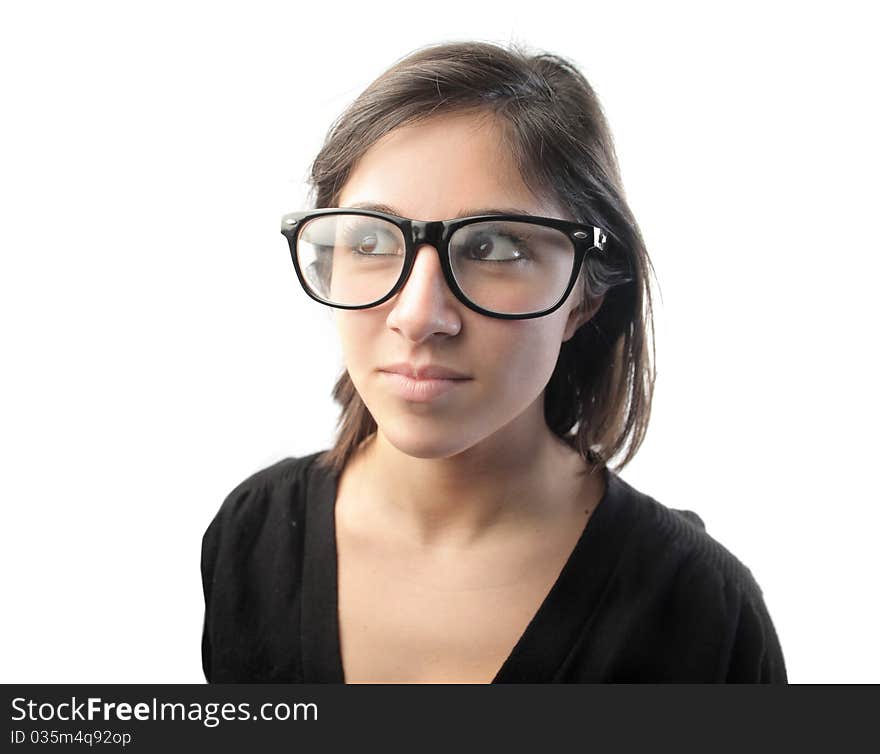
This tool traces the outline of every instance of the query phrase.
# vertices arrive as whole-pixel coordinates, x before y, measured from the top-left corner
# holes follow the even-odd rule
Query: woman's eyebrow
[[[459,210],[457,217],[463,217],[479,215],[498,214],[516,214],[533,216],[533,213],[527,211],[520,208],[468,208]],[[360,202],[352,205],[348,208],[360,209],[364,209],[392,214],[401,217],[405,216],[398,210],[392,206],[380,203],[366,202]]]

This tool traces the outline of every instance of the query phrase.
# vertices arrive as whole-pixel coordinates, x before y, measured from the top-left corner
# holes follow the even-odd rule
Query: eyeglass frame
[[[442,221],[420,221],[374,210],[335,207],[291,212],[282,215],[281,232],[287,239],[296,274],[303,289],[312,300],[330,307],[348,310],[361,310],[378,306],[392,298],[405,286],[414,265],[417,247],[427,243],[437,251],[447,285],[459,301],[472,310],[489,317],[514,320],[536,318],[550,314],[563,305],[572,291],[587,252],[594,250],[604,254],[607,241],[607,233],[597,226],[560,219],[528,215],[495,213],[469,216]],[[449,240],[456,231],[468,225],[486,222],[513,221],[548,227],[563,232],[573,244],[575,257],[571,276],[564,293],[554,306],[535,313],[506,314],[484,309],[469,299],[455,280],[449,254]],[[388,293],[377,301],[363,305],[334,304],[320,298],[310,290],[298,261],[296,247],[299,231],[310,219],[335,214],[360,215],[388,221],[400,230],[405,242],[405,257],[399,279]]]

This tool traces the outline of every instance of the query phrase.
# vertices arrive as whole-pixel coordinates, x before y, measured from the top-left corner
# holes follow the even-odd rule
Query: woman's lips
[[[470,378],[454,379],[446,379],[434,378],[417,380],[395,372],[380,371],[379,373],[394,393],[403,399],[416,402],[429,402],[470,381]]]

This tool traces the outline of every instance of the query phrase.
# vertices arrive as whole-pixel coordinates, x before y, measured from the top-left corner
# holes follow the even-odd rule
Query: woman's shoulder
[[[305,456],[285,458],[257,471],[238,483],[226,496],[202,537],[201,570],[205,604],[205,618],[202,642],[203,665],[206,678],[211,682],[261,678],[276,680],[296,677],[295,654],[290,643],[293,639],[286,628],[281,632],[277,627],[297,624],[294,595],[299,587],[302,565],[305,498],[310,496],[310,470],[322,451]],[[269,662],[266,657],[285,659]]]
[[[616,573],[617,588],[629,588],[651,615],[640,615],[635,619],[647,626],[652,619],[661,622],[656,631],[669,636],[681,633],[681,651],[692,656],[713,646],[719,663],[719,676],[727,680],[782,681],[786,679],[785,665],[777,634],[765,603],[763,592],[750,568],[728,548],[711,535],[702,517],[694,511],[670,507],[615,476],[613,482],[621,526],[626,529]]]
[[[251,474],[235,485],[225,497],[203,535],[203,553],[208,557],[225,543],[233,544],[237,553],[246,553],[259,542],[265,543],[266,539],[283,540],[285,533],[297,526],[303,515],[310,471],[320,455],[327,451],[319,451],[308,455],[284,458]]]
[[[249,492],[258,490],[271,493],[281,485],[294,486],[301,484],[312,465],[324,451],[320,451],[308,455],[286,457],[256,471],[234,486],[223,504],[244,492]]]
[[[615,501],[622,509],[620,517],[623,525],[628,527],[627,548],[635,556],[653,555],[653,561],[659,558],[668,562],[676,571],[701,572],[749,590],[760,590],[751,570],[730,550],[712,535],[701,515],[693,510],[674,508],[639,490],[613,473],[611,482],[615,487]]]

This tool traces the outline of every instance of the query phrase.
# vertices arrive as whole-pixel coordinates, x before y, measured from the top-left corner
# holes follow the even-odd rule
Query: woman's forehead
[[[400,209],[396,214],[415,218],[462,217],[462,208],[521,208],[527,214],[545,214],[556,206],[553,201],[544,201],[534,195],[524,183],[508,150],[499,124],[485,117],[459,114],[438,116],[422,122],[397,128],[371,146],[354,167],[339,195],[340,206],[352,206],[359,203],[383,204]]]

